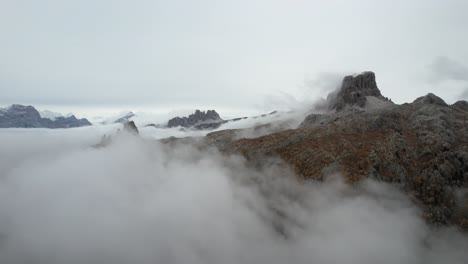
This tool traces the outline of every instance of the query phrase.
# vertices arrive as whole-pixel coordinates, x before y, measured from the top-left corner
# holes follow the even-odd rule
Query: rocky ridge
[[[42,118],[39,112],[32,106],[25,106],[17,104],[14,104],[7,108],[0,109],[0,128],[14,128],[12,127],[21,128],[68,128],[75,127],[88,126],[92,125],[86,118],[78,119],[73,115],[66,117],[61,116],[57,117],[53,120],[46,118]]]
[[[136,115],[132,112],[128,112],[127,114],[119,118],[112,122],[113,123],[120,123],[124,124],[129,122],[131,118],[135,117]]]
[[[208,123],[217,123],[224,122],[224,121],[215,110],[201,111],[197,109],[195,112],[187,117],[175,117],[169,120],[167,125],[169,128],[174,127],[182,127],[189,128]]]

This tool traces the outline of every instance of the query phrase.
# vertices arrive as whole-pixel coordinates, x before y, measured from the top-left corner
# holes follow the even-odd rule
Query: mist
[[[262,167],[251,168],[242,156],[223,156],[215,149],[201,150],[189,145],[163,145],[157,141],[121,134],[106,148],[92,148],[103,133],[113,133],[116,125],[65,130],[17,129],[2,129],[0,133],[0,252],[0,263],[281,263],[467,263],[468,237],[452,227],[437,228],[426,225],[417,206],[395,186],[368,180],[353,187],[341,181],[341,175],[329,175],[324,182],[302,182],[282,161],[273,159]]]

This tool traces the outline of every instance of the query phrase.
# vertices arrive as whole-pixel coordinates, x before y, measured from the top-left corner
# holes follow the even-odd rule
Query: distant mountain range
[[[0,128],[67,128],[87,126],[93,125],[85,118],[79,119],[73,115],[63,116],[59,114],[48,111],[43,112],[44,116],[32,106],[27,106],[16,104],[14,104],[6,108],[0,108]]]
[[[218,113],[214,110],[201,111],[197,109],[194,113],[190,114],[189,116],[179,117],[178,116],[171,119],[165,124],[152,124],[152,123],[145,125],[146,127],[165,128],[171,128],[175,127],[186,128],[193,130],[211,130],[218,129],[222,125],[227,123],[234,122],[251,118],[255,119],[257,118],[264,117],[276,114],[278,111],[273,111],[269,113],[256,116],[247,117],[247,116],[229,119],[222,119]]]
[[[65,115],[47,110],[39,111],[34,107],[17,104],[4,108],[0,108],[0,128],[69,128],[87,126],[93,125],[90,121],[85,118],[79,119],[71,113]],[[222,125],[229,122],[234,122],[249,118],[249,117],[242,117],[224,120],[220,116],[215,110],[202,111],[197,110],[191,115],[184,117],[175,117],[168,120],[167,123],[159,124],[148,123],[144,126],[152,126],[158,128],[167,128],[180,127],[195,130],[211,130],[219,128]],[[124,112],[119,115],[113,116],[108,118],[104,121],[97,122],[97,124],[106,125],[119,123],[124,124],[133,120],[138,116],[132,112]],[[252,118],[264,117],[276,113],[276,111],[265,115],[250,117]]]

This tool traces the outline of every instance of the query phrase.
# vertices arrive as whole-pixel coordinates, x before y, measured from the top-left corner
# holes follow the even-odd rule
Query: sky
[[[133,109],[139,108],[170,109],[197,107],[207,108],[276,110],[278,101],[291,104],[325,96],[331,90],[336,87],[344,75],[370,70],[376,73],[378,85],[384,95],[398,103],[409,102],[430,92],[437,94],[449,103],[468,98],[468,39],[466,32],[468,1],[446,0],[381,1],[373,0],[339,1],[273,0],[224,1],[220,0],[172,1],[143,0],[135,1],[111,0],[84,0],[78,1],[56,0],[1,0],[0,8],[0,106],[16,103],[47,106],[50,110],[86,108]]]

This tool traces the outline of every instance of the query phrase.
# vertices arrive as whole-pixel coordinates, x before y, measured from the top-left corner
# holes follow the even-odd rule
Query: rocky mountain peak
[[[23,114],[27,114],[35,117],[36,118],[40,118],[40,115],[38,111],[33,107],[29,105],[28,106],[17,104],[12,104],[11,106],[7,108],[8,111],[12,113],[19,114],[17,115]]]
[[[48,118],[42,118],[39,112],[32,106],[26,106],[18,104],[14,104],[9,107],[1,111],[0,120],[0,127],[3,128],[15,127],[28,128],[64,128],[85,126],[92,125],[89,121],[85,119],[77,119],[74,115],[67,117],[58,117],[52,120]]]
[[[137,127],[134,122],[135,121],[129,121],[123,124],[123,131],[125,131],[132,134],[138,135],[139,133],[139,131]]]
[[[389,102],[388,98],[383,97],[376,83],[376,78],[374,72],[368,71],[352,77],[352,75],[344,77],[340,89],[328,95],[327,101],[329,102],[329,110],[341,111],[348,107],[356,106],[362,108],[366,106],[367,101],[366,97],[371,96],[381,100],[385,102]]]
[[[215,110],[201,111],[197,109],[195,113],[191,114],[187,117],[177,117],[173,118],[168,121],[168,127],[175,127],[179,126],[186,127],[192,127],[201,124],[209,122],[222,122],[224,121]]]
[[[113,123],[124,123],[122,124],[129,122],[131,118],[137,116],[132,112],[128,112],[127,114],[115,120]]]
[[[432,93],[430,93],[425,96],[420,97],[416,99],[413,103],[418,104],[430,104],[442,106],[446,107],[447,105],[444,100],[437,96]]]

